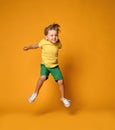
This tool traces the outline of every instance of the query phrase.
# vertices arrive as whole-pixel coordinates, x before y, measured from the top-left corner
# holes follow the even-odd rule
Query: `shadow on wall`
[[[70,108],[70,112],[71,114],[75,114],[84,107],[84,105],[81,99],[80,98],[80,94],[79,90],[80,84],[80,80],[82,76],[83,70],[83,64],[82,60],[78,55],[78,57],[76,56],[75,58],[69,57],[64,58],[66,59],[64,65],[63,73],[64,77],[65,89],[65,96],[69,98],[67,99],[70,99],[72,104]]]

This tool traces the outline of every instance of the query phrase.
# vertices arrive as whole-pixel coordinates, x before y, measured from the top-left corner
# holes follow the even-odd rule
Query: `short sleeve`
[[[44,42],[44,39],[42,39],[38,44],[39,47],[41,48]]]

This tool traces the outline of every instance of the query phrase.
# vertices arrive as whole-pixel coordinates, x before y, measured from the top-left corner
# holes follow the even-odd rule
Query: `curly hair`
[[[56,23],[52,24],[48,26],[44,29],[44,35],[47,35],[49,30],[56,30],[58,34],[60,30],[59,27],[60,29],[60,25],[58,24],[54,24]]]

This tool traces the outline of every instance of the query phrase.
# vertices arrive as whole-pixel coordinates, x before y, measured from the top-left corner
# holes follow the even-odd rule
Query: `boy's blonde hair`
[[[44,29],[44,35],[46,36],[47,35],[49,30],[56,30],[58,34],[60,30],[59,27],[60,29],[60,25],[58,24],[54,24],[56,23],[52,24],[48,26]]]

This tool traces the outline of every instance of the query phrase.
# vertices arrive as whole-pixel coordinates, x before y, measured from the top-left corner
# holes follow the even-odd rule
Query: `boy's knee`
[[[45,81],[47,79],[46,76],[41,76],[40,79],[41,81]]]
[[[64,81],[63,80],[59,80],[57,81],[58,85],[63,85],[64,83]]]

